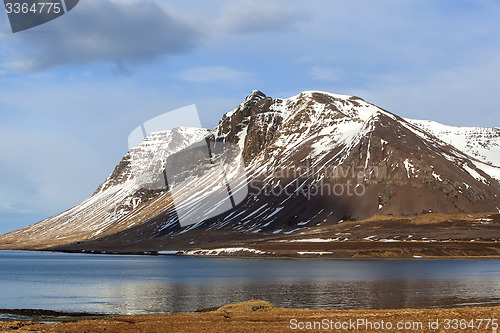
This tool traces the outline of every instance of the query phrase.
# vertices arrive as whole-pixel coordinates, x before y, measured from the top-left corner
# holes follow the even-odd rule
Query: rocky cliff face
[[[485,164],[470,157],[435,136],[397,116],[355,97],[315,92],[306,92],[286,100],[266,98],[261,92],[254,92],[236,110],[226,115],[215,130],[219,136],[238,143],[242,146],[249,176],[254,182],[254,194],[258,194],[260,200],[250,200],[240,208],[244,213],[238,216],[238,224],[248,224],[251,231],[276,229],[283,226],[306,225],[350,219],[362,219],[377,213],[383,214],[406,215],[425,213],[430,211],[451,213],[495,210],[498,205],[498,183],[479,168],[488,169]],[[270,190],[271,195],[262,195],[264,187]],[[284,195],[278,190],[287,188],[289,192]]]
[[[1,237],[0,242],[4,247],[17,248],[69,246],[74,249],[106,244],[123,249],[141,244],[150,244],[151,249],[180,240],[188,244],[199,238],[238,237],[259,237],[263,235],[284,235],[304,228],[366,218],[375,215],[411,215],[432,212],[452,213],[497,211],[500,206],[497,159],[493,158],[498,136],[497,129],[478,130],[483,136],[472,135],[468,130],[453,132],[453,137],[464,137],[467,145],[450,144],[449,135],[424,122],[406,120],[356,97],[319,92],[305,92],[287,99],[273,99],[255,90],[234,110],[225,114],[217,127],[211,131],[181,128],[166,132],[153,133],[123,158],[114,171],[92,196],[79,205],[63,213]],[[158,170],[169,156],[208,136],[218,142],[230,142],[238,145],[245,163],[249,194],[235,209],[184,228],[179,227],[171,192],[145,185],[157,182]],[[224,184],[211,184],[205,178],[173,190],[196,194]]]

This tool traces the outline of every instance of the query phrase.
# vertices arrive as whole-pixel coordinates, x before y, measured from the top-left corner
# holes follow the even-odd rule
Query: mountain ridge
[[[433,212],[452,213],[473,213],[497,211],[500,206],[497,166],[484,163],[478,159],[487,155],[479,153],[473,158],[442,138],[440,131],[425,130],[425,123],[405,119],[354,96],[340,95],[309,90],[287,99],[274,99],[255,89],[238,107],[224,115],[219,123],[210,133],[216,140],[235,143],[241,148],[251,192],[245,201],[235,209],[220,216],[183,228],[176,225],[174,204],[170,193],[160,188],[140,188],[136,178],[145,176],[150,184],[158,180],[150,179],[148,170],[158,170],[158,163],[174,152],[167,149],[176,134],[180,149],[187,147],[208,134],[206,129],[176,129],[172,131],[152,133],[137,147],[130,150],[107,179],[100,185],[92,196],[72,209],[50,218],[0,237],[0,247],[26,248],[83,247],[87,243],[123,240],[118,247],[125,248],[162,239],[166,246],[176,238],[189,245],[195,239],[204,238],[208,240],[225,235],[248,238],[265,235],[287,235],[313,226],[334,224],[348,220],[363,220],[376,214],[400,216]],[[288,189],[293,196],[282,193],[267,195],[262,191],[266,188]],[[347,195],[348,186],[353,190],[363,188],[363,195]],[[290,172],[302,169],[309,171],[299,177],[290,176]],[[311,191],[329,188],[329,193],[315,194],[311,201]],[[497,147],[496,140],[489,145],[475,144],[484,148]],[[345,190],[332,193],[335,188]],[[147,146],[154,149],[143,150]]]

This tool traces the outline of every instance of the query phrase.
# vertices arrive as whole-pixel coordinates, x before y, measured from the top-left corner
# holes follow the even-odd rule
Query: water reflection
[[[357,308],[410,308],[485,305],[500,305],[500,260],[436,260],[426,261],[404,260],[292,260],[270,259],[222,259],[202,258],[86,255],[0,251],[0,283],[2,295],[0,308],[39,308],[57,310],[86,311],[127,314],[192,311],[200,306],[209,307],[253,299],[263,299],[283,307],[334,308],[338,309]]]

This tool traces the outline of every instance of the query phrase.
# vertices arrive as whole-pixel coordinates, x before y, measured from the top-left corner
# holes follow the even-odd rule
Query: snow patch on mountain
[[[238,247],[233,247],[229,248],[206,249],[194,250],[187,251],[182,254],[188,255],[192,255],[195,256],[200,255],[211,256],[224,255],[241,252],[242,253],[262,254],[266,254],[270,252],[268,252],[250,248]]]
[[[130,228],[155,213],[146,210],[142,203],[149,198],[142,193],[141,186],[142,179],[138,182],[137,177],[161,174],[162,163],[168,155],[178,151],[203,138],[207,134],[207,129],[189,128],[184,127],[166,131],[150,133],[137,147],[132,148],[118,165],[115,170],[98,189],[94,194],[78,205],[62,213],[21,229],[13,232],[27,235],[33,239],[57,237],[61,238],[78,237],[82,240],[90,239],[122,224]],[[164,200],[165,194],[160,194],[152,200],[152,204]]]
[[[417,126],[422,129],[430,133],[438,138],[475,158],[485,163],[496,166],[500,166],[500,128],[470,127],[460,127],[441,124],[437,122],[428,120],[405,119],[406,121]]]
[[[411,200],[397,192],[393,183],[409,192],[427,186],[427,192],[436,197],[467,196],[470,202],[480,204],[487,198],[489,205],[495,207],[497,186],[488,175],[500,180],[500,129],[460,128],[427,121],[405,120],[357,97],[314,91],[307,91],[286,99],[273,99],[258,91],[254,91],[236,109],[225,114],[218,126],[211,131],[198,128],[177,128],[172,130],[152,133],[126,154],[114,171],[90,198],[68,211],[12,233],[13,239],[29,236],[31,240],[42,239],[51,244],[52,240],[67,238],[73,241],[86,241],[139,228],[141,234],[128,238],[133,242],[166,235],[185,237],[189,233],[199,233],[229,228],[246,234],[277,233],[281,235],[302,234],[308,225],[349,219],[355,214],[364,216],[380,209],[399,212],[396,199]],[[213,134],[218,140],[237,143],[245,160],[247,180],[261,180],[260,186],[270,185],[291,191],[292,195],[273,198],[255,195],[247,198],[233,211],[220,209],[225,202],[221,200],[203,204],[201,198],[212,197],[221,189],[227,192],[224,176],[230,180],[234,172],[200,175],[187,168],[185,182],[169,184],[169,193],[165,188],[165,179],[160,179],[168,157],[197,142],[206,145],[203,138]],[[324,197],[324,203],[307,205],[296,194],[303,187],[315,185],[323,181],[329,185],[350,181],[347,177],[330,177],[327,168],[335,168],[344,164],[367,169],[372,165],[380,167],[380,174],[369,179],[357,176],[354,180],[365,182],[374,199],[361,209],[357,205],[343,211],[351,198],[340,205],[336,197]],[[261,254],[255,249],[237,248],[193,250],[192,254],[216,255],[225,253],[246,252]],[[175,225],[174,211],[184,211],[195,223],[185,228],[168,228]],[[277,177],[278,172],[304,166],[310,169],[306,176]],[[201,207],[207,212],[214,212],[214,223],[203,224],[192,207]],[[330,238],[298,239],[291,242],[323,242],[348,241],[347,237]],[[423,200],[422,206],[425,211],[435,207]],[[228,212],[217,219],[215,213],[220,211]],[[185,201],[173,202],[180,196]]]

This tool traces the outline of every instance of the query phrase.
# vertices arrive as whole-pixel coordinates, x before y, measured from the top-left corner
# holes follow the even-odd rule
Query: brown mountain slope
[[[343,221],[367,219],[375,214],[405,216],[431,212],[444,213],[474,213],[499,211],[499,182],[483,171],[484,163],[476,160],[403,119],[356,97],[316,92],[306,92],[285,100],[266,97],[262,92],[254,91],[239,107],[225,115],[217,127],[211,131],[210,137],[217,142],[230,142],[239,145],[246,168],[249,194],[237,207],[220,215],[180,229],[171,196],[176,191],[197,193],[226,185],[207,179],[191,183],[189,187],[173,187],[171,192],[161,189],[141,188],[136,176],[160,173],[158,162],[203,139],[207,132],[203,130],[182,128],[171,131],[154,133],[127,154],[114,171],[92,196],[81,204],[63,213],[1,237],[0,246],[4,248],[21,248],[98,249],[116,250],[137,249],[157,250],[174,246],[187,246],[203,243],[208,244],[224,240],[228,242],[266,237],[286,237],[319,225],[327,227]],[[171,143],[182,142],[173,150]]]

